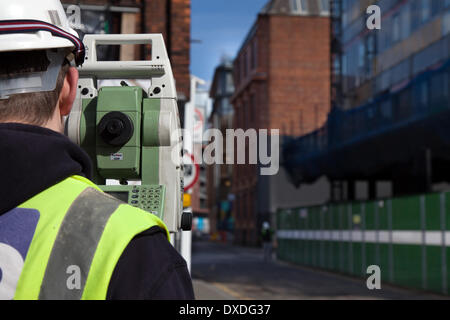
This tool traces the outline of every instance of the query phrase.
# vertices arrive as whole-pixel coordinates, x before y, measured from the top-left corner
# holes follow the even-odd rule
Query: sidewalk
[[[193,279],[193,284],[196,300],[234,300],[237,298],[226,292],[226,289],[222,286],[215,284],[206,282],[198,279]]]

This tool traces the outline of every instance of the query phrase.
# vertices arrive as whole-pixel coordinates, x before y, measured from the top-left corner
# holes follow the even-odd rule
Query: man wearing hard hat
[[[83,64],[85,49],[76,32],[70,28],[61,3],[56,0],[0,0],[0,176],[1,180],[0,191],[0,299],[194,299],[191,280],[184,260],[169,243],[167,228],[157,217],[123,203],[103,193],[89,179],[92,168],[89,158],[80,148],[63,135],[62,118],[70,113],[76,94],[78,72],[74,66]]]

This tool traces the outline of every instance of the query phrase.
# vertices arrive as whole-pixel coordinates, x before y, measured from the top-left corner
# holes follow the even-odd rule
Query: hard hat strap
[[[23,33],[35,32],[42,31],[46,31],[50,32],[54,36],[64,38],[70,41],[74,44],[75,48],[73,52],[75,56],[75,61],[78,67],[80,65],[84,62],[85,54],[85,47],[83,43],[79,38],[64,30],[56,26],[43,21],[35,20],[0,20],[0,34]]]

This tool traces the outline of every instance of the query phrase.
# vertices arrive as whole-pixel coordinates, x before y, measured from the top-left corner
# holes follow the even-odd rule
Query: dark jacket
[[[261,231],[261,238],[263,242],[271,242],[272,240],[273,231],[270,229],[266,229]]]
[[[70,141],[67,137],[48,129],[28,125],[7,123],[0,125],[0,175],[2,182],[0,186],[0,216],[16,207],[37,194],[72,175],[80,175],[90,179],[92,168],[90,160],[84,151]],[[158,227],[154,227],[138,235],[128,244],[116,266],[108,288],[107,299],[168,299],[172,300],[195,299],[191,280],[185,261],[168,241],[164,231]]]

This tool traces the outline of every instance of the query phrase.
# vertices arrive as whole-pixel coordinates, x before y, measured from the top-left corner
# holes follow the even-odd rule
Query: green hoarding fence
[[[367,202],[358,202],[314,207],[279,210],[277,214],[277,235],[278,247],[277,254],[279,259],[302,265],[368,278],[367,267],[373,265],[379,266],[381,271],[381,281],[408,287],[428,290],[449,295],[450,279],[449,275],[450,257],[450,193],[442,193]]]

